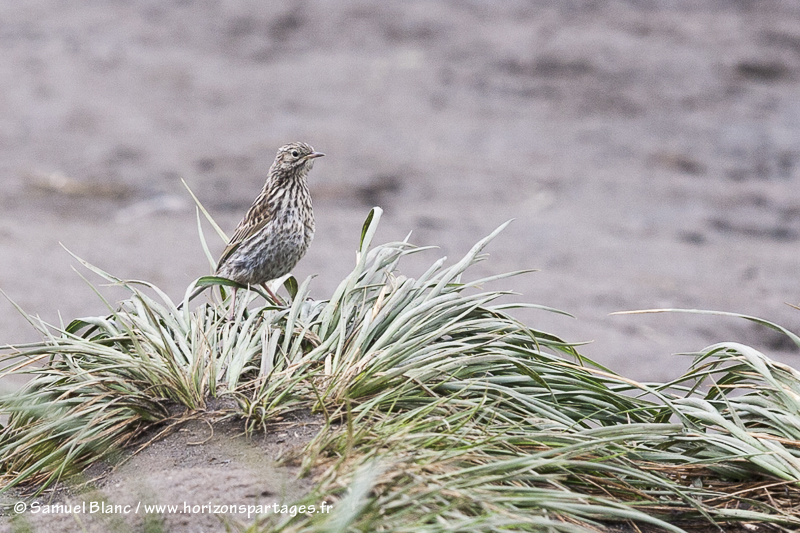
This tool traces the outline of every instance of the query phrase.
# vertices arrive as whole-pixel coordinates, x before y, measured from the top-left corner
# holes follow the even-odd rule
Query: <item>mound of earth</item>
[[[287,505],[306,494],[312,486],[308,479],[297,479],[298,467],[278,464],[278,459],[288,453],[299,450],[315,436],[324,423],[323,417],[301,412],[269,425],[266,430],[246,436],[242,420],[213,421],[208,417],[194,418],[175,427],[166,436],[148,444],[164,427],[156,427],[143,434],[137,442],[142,451],[134,454],[137,445],[122,453],[114,464],[99,464],[85,472],[81,484],[62,484],[27,503],[25,512],[18,514],[9,509],[0,520],[0,532],[24,531],[101,532],[116,531],[221,531],[227,525],[252,523],[258,514],[299,512]],[[11,507],[23,500],[18,493],[4,498],[3,507]]]

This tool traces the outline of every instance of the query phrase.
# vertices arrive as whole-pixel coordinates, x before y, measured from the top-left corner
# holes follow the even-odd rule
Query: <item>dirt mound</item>
[[[276,465],[276,459],[284,453],[299,449],[317,433],[324,422],[320,417],[305,413],[270,425],[266,431],[246,437],[241,421],[231,420],[213,423],[205,419],[192,419],[175,428],[165,437],[148,445],[133,457],[130,452],[122,453],[117,468],[106,464],[98,465],[82,476],[87,484],[81,488],[62,486],[27,502],[27,510],[20,515],[10,511],[0,522],[0,531],[21,531],[28,527],[36,531],[92,532],[125,531],[220,531],[225,520],[251,523],[258,514],[299,512],[284,505],[296,500],[310,490],[310,481],[297,478],[297,468]],[[164,428],[155,427],[140,438],[140,443],[145,443]],[[12,506],[23,499],[9,496],[2,503]]]

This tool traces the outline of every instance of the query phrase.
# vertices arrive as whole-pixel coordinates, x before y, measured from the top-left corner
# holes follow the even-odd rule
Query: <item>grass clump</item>
[[[404,241],[370,247],[381,212],[375,208],[364,224],[355,268],[326,302],[309,299],[309,279],[298,285],[292,277],[284,283],[291,298],[287,306],[261,305],[256,291],[239,297],[232,320],[223,279],[204,277],[187,289],[187,301],[198,286],[222,285],[222,301],[179,307],[151,284],[120,280],[88,264],[95,273],[128,289],[132,296],[105,316],[78,320],[62,328],[33,322],[45,336],[41,343],[6,348],[4,374],[28,372],[34,376],[24,389],[0,402],[10,421],[0,432],[0,481],[5,489],[22,483],[42,489],[129,444],[141,430],[159,422],[175,423],[203,414],[210,398],[229,397],[232,407],[213,416],[238,416],[254,431],[293,410],[309,409],[325,414],[326,426],[296,459],[317,484],[301,504],[333,503],[333,513],[267,517],[237,527],[252,531],[593,531],[615,522],[672,532],[733,523],[756,523],[788,531],[800,527],[800,374],[747,346],[726,342],[697,353],[694,366],[670,384],[641,384],[617,375],[580,355],[576,346],[520,323],[506,312],[515,305],[496,303],[507,291],[483,291],[482,285],[517,273],[469,281],[462,277],[503,225],[450,267],[441,259],[416,279],[401,276],[396,267],[403,256],[423,250]]]

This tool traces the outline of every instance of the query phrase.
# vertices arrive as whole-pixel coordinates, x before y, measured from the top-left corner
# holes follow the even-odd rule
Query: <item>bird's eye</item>
[[[298,151],[294,150],[291,153],[292,156],[296,158],[300,155],[299,154]]]

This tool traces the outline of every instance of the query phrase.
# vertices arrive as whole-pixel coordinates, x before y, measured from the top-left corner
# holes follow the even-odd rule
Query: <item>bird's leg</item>
[[[230,310],[229,321],[233,321],[234,316],[235,312],[236,297],[237,295],[238,287],[234,287],[233,290],[232,302],[231,303]]]
[[[284,301],[280,298],[267,286],[266,282],[265,282],[261,284],[261,285],[273,300],[276,303],[280,305],[286,305]]]

